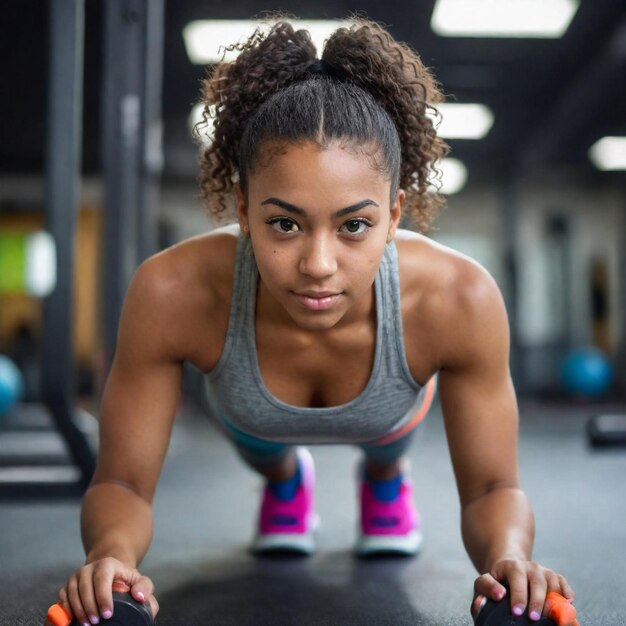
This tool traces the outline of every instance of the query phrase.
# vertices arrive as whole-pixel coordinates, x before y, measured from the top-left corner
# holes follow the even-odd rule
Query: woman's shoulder
[[[232,282],[239,231],[238,226],[228,226],[184,240],[155,254],[142,263],[137,270],[130,285],[125,302],[126,320],[137,320],[140,325],[149,324],[151,334],[159,339],[167,353],[179,359],[191,361],[199,367],[209,369],[219,356],[224,337],[226,333],[232,288]]]
[[[227,271],[234,261],[235,252],[240,233],[239,224],[230,224],[185,239],[155,254],[150,260],[161,263],[165,268],[177,266],[182,263],[187,269],[196,268],[200,270],[209,264],[213,270],[222,270]]]
[[[402,298],[408,300],[420,309],[422,319],[429,319],[436,323],[453,325],[461,318],[466,318],[474,313],[480,315],[481,311],[501,300],[500,290],[490,273],[474,259],[456,250],[427,237],[410,231],[399,230],[395,239],[398,252],[398,263]]]
[[[138,267],[129,287],[127,298],[139,303],[143,309],[149,308],[156,323],[159,319],[166,324],[177,319],[180,325],[181,316],[188,322],[187,327],[196,320],[206,319],[229,307],[238,236],[238,226],[228,226],[186,239],[160,251],[147,259]]]
[[[472,258],[456,250],[423,235],[407,230],[399,229],[396,234],[395,241],[398,252],[398,263],[400,275],[407,285],[411,285],[415,288],[449,291],[453,293],[462,293],[467,288],[473,289],[479,287],[481,283],[495,285],[493,279],[487,270]]]
[[[207,233],[200,234],[181,241],[155,254],[142,263],[138,271],[166,296],[199,296],[222,295],[225,290],[229,291],[234,268],[237,244],[239,236],[239,226],[235,224],[214,229]]]

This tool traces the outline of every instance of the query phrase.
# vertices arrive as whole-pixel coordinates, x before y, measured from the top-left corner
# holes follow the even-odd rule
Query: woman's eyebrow
[[[305,210],[273,196],[261,202],[261,205],[267,205],[272,204],[292,213],[305,216],[306,212]],[[365,199],[353,205],[341,209],[335,212],[335,217],[339,217],[358,211],[367,206],[373,206],[380,207],[377,203],[370,199]]]

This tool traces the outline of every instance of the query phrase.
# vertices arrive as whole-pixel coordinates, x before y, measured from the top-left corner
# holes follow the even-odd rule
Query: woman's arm
[[[148,549],[152,535],[152,501],[167,448],[180,394],[182,365],[177,329],[183,324],[173,292],[174,283],[166,279],[162,259],[155,259],[142,264],[129,287],[122,312],[116,353],[101,402],[99,452],[95,474],[83,500],[81,520],[82,537],[86,553],[86,564],[70,577],[59,597],[81,623],[89,622],[89,616],[106,616],[112,608],[112,581],[122,577],[130,586],[134,596],[149,603],[154,614],[158,609],[151,582],[135,570]]]
[[[532,551],[534,536],[534,518],[529,502],[520,487],[517,454],[518,415],[516,398],[509,372],[509,333],[506,312],[499,290],[489,275],[479,267],[468,263],[459,278],[451,306],[453,313],[439,377],[439,387],[448,441],[461,503],[463,540],[471,560],[481,574],[476,583],[476,592],[498,600],[505,595],[504,583],[510,587],[511,609],[517,613],[528,607],[529,613],[542,614],[547,591],[557,591],[573,600],[574,594],[564,578],[532,561]]]

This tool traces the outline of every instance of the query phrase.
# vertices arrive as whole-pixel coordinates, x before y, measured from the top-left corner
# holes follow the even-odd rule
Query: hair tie
[[[318,75],[323,75],[342,81],[346,79],[345,73],[323,59],[315,59],[307,66],[306,71],[307,74]]]

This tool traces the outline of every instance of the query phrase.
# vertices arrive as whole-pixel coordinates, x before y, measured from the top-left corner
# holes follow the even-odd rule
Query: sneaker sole
[[[415,530],[404,536],[384,535],[361,535],[354,550],[358,556],[367,556],[381,554],[414,556],[420,551],[423,540],[422,534],[419,531]]]
[[[309,555],[315,552],[315,534],[320,525],[320,520],[316,514],[311,523],[311,532],[299,534],[291,533],[275,533],[264,535],[258,535],[254,538],[251,548],[252,552],[256,554],[269,553],[288,553]]]
[[[310,555],[314,553],[315,549],[315,545],[313,537],[309,535],[296,536],[288,534],[274,534],[256,538],[253,543],[252,548],[253,553],[258,554],[285,553],[293,554]]]

